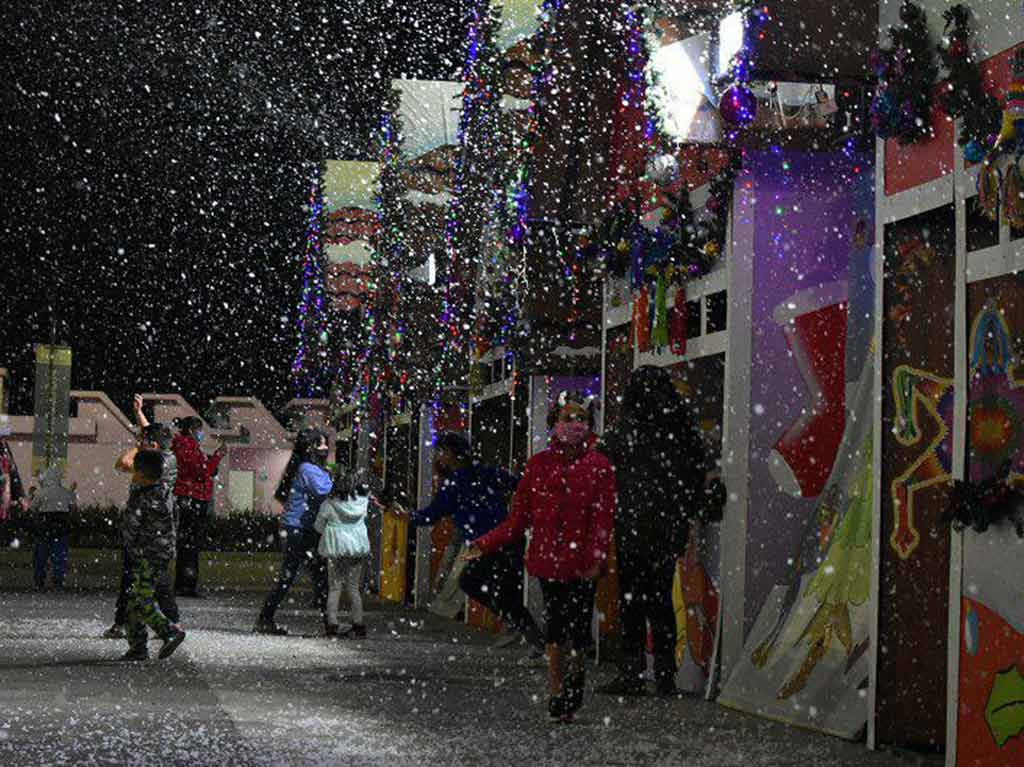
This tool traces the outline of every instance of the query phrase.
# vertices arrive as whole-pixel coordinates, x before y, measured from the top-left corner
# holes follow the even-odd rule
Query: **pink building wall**
[[[258,399],[250,397],[220,397],[214,402],[227,416],[231,428],[207,428],[206,450],[211,453],[222,439],[228,444],[228,452],[221,464],[215,483],[214,505],[218,515],[236,510],[234,501],[245,499],[246,507],[262,513],[280,513],[280,507],[273,495],[290,455],[294,433],[285,428]],[[71,391],[71,398],[78,412],[70,421],[66,483],[77,482],[79,505],[120,506],[127,500],[128,478],[113,469],[117,457],[137,440],[134,420],[125,415],[103,392]],[[9,420],[12,432],[7,439],[26,487],[36,483],[31,475],[34,416],[12,415]],[[328,426],[330,409],[327,400],[294,400],[285,407],[286,415],[301,421],[302,425],[316,426],[327,431],[332,450],[336,432]],[[165,422],[184,416],[199,416],[198,412],[178,394],[143,394],[144,401],[152,406],[155,419]]]

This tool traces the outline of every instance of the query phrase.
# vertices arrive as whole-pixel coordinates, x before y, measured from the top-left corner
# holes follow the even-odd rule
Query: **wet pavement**
[[[338,765],[394,767],[436,765],[677,765],[737,767],[830,765],[835,767],[905,765],[909,762],[897,754],[868,752],[864,746],[742,715],[696,698],[621,700],[590,694],[576,725],[553,725],[545,718],[543,669],[526,664],[523,647],[495,649],[493,636],[412,611],[376,608],[368,611],[369,637],[364,641],[330,641],[316,636],[318,625],[312,610],[282,611],[278,619],[303,636],[263,637],[249,633],[259,603],[249,594],[180,602],[189,637],[172,659],[138,664],[118,663],[126,643],[99,638],[113,613],[113,594],[0,593],[0,765],[256,765]],[[589,675],[591,686],[611,678],[614,669],[604,665]]]

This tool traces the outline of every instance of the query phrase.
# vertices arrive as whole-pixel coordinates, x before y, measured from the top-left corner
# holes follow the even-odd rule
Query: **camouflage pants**
[[[130,647],[134,649],[145,649],[147,642],[147,625],[162,639],[166,639],[170,634],[171,621],[161,612],[156,599],[156,586],[168,564],[159,562],[152,562],[143,558],[132,558],[131,583],[128,594],[126,634]]]

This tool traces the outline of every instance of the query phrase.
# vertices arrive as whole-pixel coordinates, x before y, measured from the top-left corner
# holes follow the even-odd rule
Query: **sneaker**
[[[565,696],[568,713],[573,714],[582,707],[585,687],[585,669],[582,667],[574,671],[567,673],[564,679],[562,687],[562,694]]]
[[[659,697],[671,698],[674,697],[681,697],[684,693],[677,688],[674,679],[668,678],[669,679],[658,680],[656,684],[656,692]]]
[[[173,627],[172,632],[164,642],[157,657],[162,660],[169,658],[186,638],[186,632],[179,627]]]
[[[259,621],[254,627],[253,632],[257,634],[276,636],[287,636],[288,632],[287,628],[279,625],[272,621],[270,622]]]
[[[367,638],[367,630],[365,625],[357,624],[353,624],[353,626],[344,632],[339,633],[339,637],[347,639],[352,639],[359,640]]]
[[[115,623],[102,634],[101,637],[107,639],[125,639],[124,627]]]
[[[621,675],[612,680],[610,683],[597,687],[595,691],[600,694],[624,697],[640,697],[646,695],[646,688],[642,679],[636,678],[631,680]]]
[[[148,661],[150,657],[148,651],[145,647],[140,648],[131,648],[118,659],[125,662],[139,662]]]
[[[503,649],[519,642],[521,637],[515,633],[505,633],[507,634],[500,635],[494,643],[493,647],[497,649]]]

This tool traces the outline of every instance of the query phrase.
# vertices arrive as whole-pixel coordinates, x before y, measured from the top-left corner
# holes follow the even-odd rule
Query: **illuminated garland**
[[[319,168],[315,168],[313,175],[308,206],[309,214],[305,247],[303,256],[302,285],[298,311],[297,348],[292,368],[296,397],[311,398],[320,392],[327,337],[324,306],[325,288],[321,228],[323,205],[319,182]]]
[[[408,380],[407,372],[400,370],[398,365],[405,332],[405,323],[401,316],[401,298],[406,280],[407,250],[404,238],[404,227],[408,218],[401,175],[403,164],[401,123],[398,115],[399,93],[392,90],[386,101],[379,134],[380,150],[380,173],[377,199],[379,227],[373,241],[369,270],[368,298],[366,309],[367,342],[361,361],[360,399],[365,408],[375,395],[384,404],[401,395]]]
[[[458,133],[459,153],[455,169],[455,178],[444,231],[447,260],[446,276],[440,321],[444,337],[436,378],[438,396],[445,389],[462,381],[469,361],[471,333],[474,323],[474,286],[479,264],[480,240],[491,202],[490,180],[484,170],[486,161],[497,154],[497,119],[500,115],[500,72],[499,53],[492,41],[499,22],[499,9],[490,6],[488,0],[476,0],[470,11],[463,76],[465,83]]]

